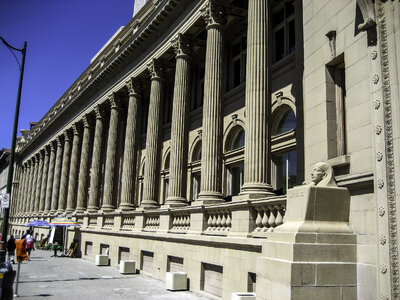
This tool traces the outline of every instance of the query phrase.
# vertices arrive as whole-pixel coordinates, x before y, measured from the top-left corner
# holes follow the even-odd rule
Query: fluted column
[[[109,96],[109,100],[111,105],[110,120],[109,130],[108,134],[107,147],[105,167],[104,190],[103,199],[103,204],[101,208],[104,211],[111,211],[116,208],[113,203],[114,187],[115,166],[116,162],[117,140],[118,136],[118,127],[120,115],[120,104],[116,94],[115,93]]]
[[[72,126],[73,132],[72,153],[71,157],[71,161],[69,173],[69,182],[68,186],[67,205],[66,212],[70,213],[74,211],[76,207],[77,190],[77,186],[78,186],[77,182],[79,171],[80,148],[81,142],[81,129],[79,124],[75,123]]]
[[[134,208],[134,191],[136,176],[136,170],[139,127],[139,119],[138,114],[141,97],[140,95],[141,89],[137,79],[133,78],[126,83],[129,91],[129,97],[127,121],[125,138],[124,155],[122,175],[121,198],[121,202],[119,206],[120,210],[129,210]]]
[[[43,174],[41,179],[42,181],[41,186],[40,201],[39,208],[39,212],[44,212],[45,208],[46,192],[47,188],[47,184],[49,165],[49,152],[48,147],[46,147],[41,151],[43,151],[44,159],[43,170]]]
[[[31,158],[28,162],[28,176],[26,184],[24,200],[24,205],[23,203],[24,208],[24,212],[27,213],[29,212],[29,205],[30,195],[32,184],[32,177],[34,166]]]
[[[268,2],[263,0],[249,0],[248,17],[247,52],[246,77],[246,91],[245,95],[246,115],[244,170],[244,182],[241,193],[253,197],[261,197],[268,194],[272,194],[272,189],[269,178],[270,144],[269,120],[270,114],[270,101],[268,81],[268,77],[269,67],[267,59],[267,31],[268,25],[267,13]]]
[[[59,199],[61,170],[62,165],[63,153],[63,143],[62,136],[58,136],[57,139],[57,152],[55,162],[54,179],[52,191],[51,209],[49,213],[54,214],[57,212]]]
[[[186,205],[186,186],[187,164],[188,132],[188,109],[190,101],[190,75],[191,51],[188,39],[184,35],[179,35],[173,42],[173,46],[176,53],[176,64],[174,88],[171,133],[170,169],[169,178],[168,197],[164,206],[181,206]]]
[[[151,76],[151,85],[149,109],[148,122],[146,138],[146,162],[143,192],[143,198],[140,207],[145,208],[153,208],[158,207],[157,194],[157,188],[159,184],[159,178],[160,174],[159,170],[160,146],[160,136],[162,125],[162,117],[161,110],[163,86],[162,69],[154,58],[148,66]]]
[[[223,77],[223,24],[225,20],[222,8],[217,5],[215,1],[209,1],[203,11],[203,16],[207,25],[207,39],[205,68],[204,91],[203,117],[202,122],[202,149],[201,172],[201,190],[196,204],[206,204],[223,202],[222,189],[222,150],[223,130],[222,125]]]
[[[24,190],[26,183],[25,184],[27,177],[27,165],[25,162],[22,166],[22,172],[20,181],[21,183],[19,189],[18,200],[17,209],[17,213],[20,214],[23,212],[22,207],[23,204]]]
[[[40,197],[42,180],[43,172],[43,155],[41,151],[38,154],[38,162],[39,160],[38,170],[37,175],[38,173],[36,184],[35,203],[34,210],[35,212],[39,212],[40,210]]]
[[[11,199],[12,203],[10,203],[10,216],[14,217],[17,214],[18,200],[19,189],[22,172],[22,167],[19,161],[15,161],[14,166],[14,173],[12,182],[12,186]],[[18,141],[17,144],[18,146]]]
[[[51,203],[53,186],[54,178],[55,161],[56,153],[56,146],[54,142],[50,142],[50,152],[49,165],[47,183],[46,191],[45,206],[44,213],[49,213],[51,208]]]
[[[62,214],[65,210],[66,209],[67,197],[69,178],[70,163],[71,149],[71,142],[70,135],[68,131],[64,131],[64,145],[62,163],[62,168],[60,184],[59,200],[57,213]]]
[[[95,133],[93,147],[92,161],[91,165],[90,174],[90,183],[89,198],[89,202],[87,210],[91,212],[95,212],[99,209],[100,181],[102,146],[103,142],[104,126],[104,111],[100,106],[96,106],[94,109],[96,116]]]
[[[83,135],[81,157],[79,171],[79,178],[78,191],[76,212],[82,212],[86,210],[87,203],[88,189],[89,170],[90,156],[90,145],[92,133],[92,127],[91,120],[88,114],[83,117],[84,128]]]
[[[36,154],[32,159],[33,163],[32,182],[31,180],[30,196],[28,210],[31,213],[35,212],[34,211],[35,200],[36,190],[37,175],[38,169],[38,158]]]

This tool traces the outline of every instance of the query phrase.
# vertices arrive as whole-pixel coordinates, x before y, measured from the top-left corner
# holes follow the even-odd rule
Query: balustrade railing
[[[144,229],[147,230],[156,230],[159,228],[160,222],[160,215],[152,214],[148,214],[150,215],[145,215],[145,224]]]
[[[255,226],[254,232],[272,232],[279,225],[283,224],[286,206],[286,202],[282,203],[277,202],[277,203],[266,204],[260,205],[255,207],[256,212],[257,212],[255,220]]]
[[[135,216],[123,216],[122,219],[122,224],[121,229],[128,230],[130,230],[134,229],[135,225]]]
[[[183,232],[189,230],[190,226],[190,214],[189,212],[186,212],[182,213],[172,213],[172,224],[171,231],[176,231]]]
[[[232,223],[232,215],[230,210],[228,209],[219,209],[215,210],[207,210],[206,214],[207,224],[206,233],[211,233],[209,232],[216,233],[226,233],[230,231]]]
[[[75,215],[76,221],[80,224],[82,229],[86,227],[119,230],[142,232],[148,231],[173,234],[203,234],[208,235],[231,236],[266,237],[267,233],[273,231],[278,226],[283,224],[286,210],[286,196],[274,196],[264,199],[244,200],[207,206],[190,206],[177,208],[146,211],[118,212],[104,215],[96,213],[80,214]],[[29,222],[32,216],[23,216],[13,219],[13,223],[20,226]]]

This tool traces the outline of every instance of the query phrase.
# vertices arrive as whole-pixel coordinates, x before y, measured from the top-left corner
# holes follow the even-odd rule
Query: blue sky
[[[0,0],[0,34],[8,43],[17,48],[22,48],[24,41],[28,42],[21,101],[21,105],[18,129],[28,129],[30,121],[39,121],[68,88],[89,65],[90,60],[119,28],[127,24],[132,16],[134,0]],[[0,148],[10,148],[19,76],[19,68],[16,60],[4,44],[0,42]],[[21,62],[21,54],[17,51],[17,56]]]

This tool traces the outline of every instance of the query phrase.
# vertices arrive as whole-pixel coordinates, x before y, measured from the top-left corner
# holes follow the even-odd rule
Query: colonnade
[[[146,139],[146,149],[143,194],[141,203],[134,197],[137,175],[137,162],[139,147],[140,108],[142,104],[141,81],[136,77],[129,78],[123,88],[129,92],[128,98],[122,99],[117,91],[110,94],[105,102],[97,104],[86,114],[24,161],[20,167],[19,189],[15,213],[42,213],[47,214],[81,212],[112,211],[116,209],[129,210],[139,206],[144,209],[159,208],[157,188],[160,178],[163,91],[165,82],[163,68],[159,60],[154,58],[148,64],[147,69],[150,74],[150,93]],[[268,118],[269,114],[267,44],[267,5],[264,0],[249,0],[248,15],[247,69],[246,92],[246,115],[245,179],[242,196],[263,196],[269,194],[271,190],[268,174],[269,150]],[[202,127],[201,187],[199,198],[193,205],[223,202],[222,188],[223,92],[223,57],[225,10],[215,1],[208,1],[201,12],[206,24],[207,38],[205,63],[204,96]],[[179,34],[172,42],[176,60],[171,131],[170,174],[168,195],[164,207],[187,206],[186,191],[188,132],[192,54],[190,39],[184,34]],[[120,187],[115,187],[118,167],[118,134],[125,133]],[[126,128],[120,128],[123,107],[127,107]],[[121,189],[115,194],[115,188]],[[125,106],[121,101],[127,101]]]

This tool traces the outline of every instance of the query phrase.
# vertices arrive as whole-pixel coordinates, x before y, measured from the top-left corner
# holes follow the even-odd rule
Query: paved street
[[[123,275],[119,273],[119,269],[115,267],[101,267],[95,266],[94,262],[78,259],[63,257],[54,258],[50,256],[54,253],[51,251],[35,250],[32,255],[31,261],[25,262],[21,266],[20,282],[18,294],[19,298],[23,298],[31,300],[40,299],[52,300],[99,299],[103,300],[114,299],[122,300],[128,299],[209,299],[205,297],[189,292],[173,292],[165,290],[165,282],[143,275]],[[18,265],[12,265],[16,269]]]

